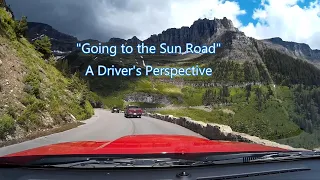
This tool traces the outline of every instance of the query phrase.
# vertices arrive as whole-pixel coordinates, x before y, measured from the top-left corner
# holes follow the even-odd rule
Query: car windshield
[[[0,165],[19,165],[64,166],[88,167],[159,166],[182,166],[217,164],[216,158],[223,158],[223,164],[231,159],[241,163],[251,158],[261,161],[268,159],[314,157],[319,154],[301,156],[300,152],[310,152],[320,150],[320,69],[319,12],[319,3],[292,2],[276,4],[270,1],[256,2],[228,1],[190,0],[186,3],[181,1],[139,0],[122,3],[110,0],[90,1],[50,1],[0,0]]]
[[[133,109],[139,109],[139,107],[137,106],[128,106],[128,108]]]

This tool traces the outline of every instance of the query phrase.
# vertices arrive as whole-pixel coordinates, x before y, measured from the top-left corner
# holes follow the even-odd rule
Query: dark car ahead
[[[141,118],[143,112],[142,108],[141,108],[137,106],[134,106],[130,105],[128,106],[127,106],[124,113],[124,117],[128,118],[129,117],[136,117]]]
[[[113,107],[111,111],[113,113],[119,113],[120,111],[121,110],[117,107]]]

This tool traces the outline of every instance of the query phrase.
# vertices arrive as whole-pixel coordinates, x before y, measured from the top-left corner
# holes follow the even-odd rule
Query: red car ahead
[[[295,152],[284,149],[255,144],[236,142],[214,141],[191,136],[169,135],[133,135],[124,137],[111,141],[92,141],[70,142],[55,144],[36,148],[0,157],[0,179],[63,179],[70,180],[74,179],[78,180],[91,179],[144,179],[148,180],[157,179],[187,180],[192,179],[198,180],[225,179],[253,179],[257,180],[266,179],[317,179],[319,172],[319,161],[320,154],[310,151],[305,151]]]
[[[141,108],[137,106],[134,106],[130,105],[125,108],[124,117],[128,118],[131,117],[136,117],[141,118],[143,112],[142,108]]]

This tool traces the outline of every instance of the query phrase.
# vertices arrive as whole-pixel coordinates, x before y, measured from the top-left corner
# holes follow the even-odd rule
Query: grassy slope
[[[277,140],[277,142],[287,144],[289,144],[294,147],[301,147],[310,148],[308,149],[316,148],[320,146],[320,129],[316,129],[311,133],[303,132],[297,136],[295,136],[287,138]],[[288,111],[289,114],[293,114],[297,115],[299,114],[294,113],[294,102],[293,98],[294,96],[292,91],[287,87],[280,87],[278,88],[277,89],[278,97],[281,97],[281,99],[283,103]]]
[[[0,117],[0,131],[1,139],[5,139],[7,135],[15,135],[15,130],[19,127],[23,129],[23,134],[32,131],[39,130],[39,128],[45,128],[60,124],[65,124],[70,116],[70,113],[80,120],[88,118],[94,114],[93,109],[86,97],[88,93],[87,86],[76,77],[69,79],[64,77],[61,72],[56,69],[53,65],[45,61],[41,58],[41,54],[37,52],[31,44],[24,38],[17,38],[14,31],[14,22],[3,9],[0,9],[1,30],[0,42],[10,48],[8,54],[11,54],[19,59],[23,66],[21,70],[27,73],[23,75],[24,91],[21,96],[16,98],[17,104],[22,104],[21,108],[19,107],[10,107],[1,112]],[[3,59],[7,61],[11,59]]]
[[[224,124],[231,126],[233,130],[265,138],[274,140],[297,135],[301,132],[299,128],[296,124],[289,120],[288,112],[284,106],[283,103],[274,98],[269,99],[265,102],[261,111],[257,110],[257,105],[254,93],[251,93],[250,101],[248,103],[245,101],[244,90],[241,88],[233,88],[229,91],[231,91],[232,100],[233,104],[229,106],[222,107],[218,107],[214,108],[212,112],[207,112],[202,110],[196,109],[167,110],[160,111],[160,113],[167,114],[171,114],[177,116],[188,116],[196,120],[207,122],[217,123]],[[234,114],[226,113],[222,110],[229,110],[230,112],[234,111]],[[200,92],[204,90],[202,88],[198,90],[198,96],[200,96]]]
[[[303,147],[311,149],[315,148],[319,148],[320,144],[320,130],[318,129],[316,130],[314,130],[313,133],[310,133],[304,132],[297,136],[292,137],[283,139],[277,140],[277,142],[285,144],[289,144],[294,147]]]

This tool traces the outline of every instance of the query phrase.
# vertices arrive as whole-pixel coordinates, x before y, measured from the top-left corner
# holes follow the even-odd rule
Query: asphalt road
[[[113,140],[123,136],[130,135],[153,134],[181,135],[189,135],[193,136],[202,137],[202,136],[181,126],[160,120],[148,117],[134,118],[125,118],[123,113],[112,113],[109,111],[101,109],[96,109],[93,117],[85,121],[83,121],[85,124],[73,129],[59,133],[54,134],[42,137],[32,140],[21,143],[0,148],[0,156],[38,147],[51,144],[64,142],[77,141],[94,141]]]

